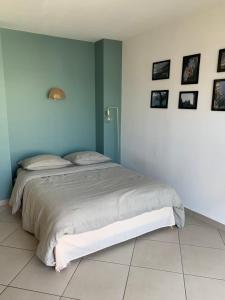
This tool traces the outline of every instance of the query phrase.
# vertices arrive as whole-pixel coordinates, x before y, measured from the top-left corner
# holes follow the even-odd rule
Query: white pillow
[[[19,165],[23,167],[23,169],[30,170],[37,170],[52,169],[66,167],[70,165],[72,165],[72,163],[58,156],[54,155],[36,155],[38,156],[31,157],[23,160],[18,163]]]
[[[77,152],[71,153],[63,157],[65,159],[77,165],[87,165],[101,163],[109,161],[111,161],[111,159],[110,158],[99,153],[94,151],[84,151],[80,152]]]

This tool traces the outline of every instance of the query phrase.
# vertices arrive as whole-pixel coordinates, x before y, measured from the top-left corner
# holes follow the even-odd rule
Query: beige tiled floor
[[[135,241],[133,240],[117,245],[90,255],[86,258],[88,259],[102,261],[116,263],[124,264],[129,265],[131,261],[134,245]]]
[[[104,299],[122,299],[127,278],[129,266],[118,264],[96,261],[87,260],[83,260],[80,264],[78,269],[76,273],[75,273],[65,291],[64,296],[77,299],[95,300]]]
[[[38,260],[34,254],[37,242],[33,236],[23,231],[19,215],[15,217],[10,215],[9,209],[0,207],[0,300],[64,300],[68,299],[83,300],[185,300],[225,300],[225,232],[219,231],[195,217],[188,215],[184,230],[170,229],[170,228],[156,231],[122,244],[115,246],[74,262],[64,271],[57,273],[51,268],[45,266]]]
[[[6,238],[4,240],[2,243],[2,245],[6,246],[11,247],[29,250],[35,250],[37,245],[37,240],[30,234],[26,232],[20,227],[19,228]]]
[[[125,296],[125,300],[148,300],[152,299],[157,300],[185,300],[185,293],[183,279],[183,275],[175,273],[155,270],[144,268],[131,267],[128,280]]]
[[[137,240],[136,243],[131,264],[133,266],[146,267],[154,269],[169,271],[180,273],[182,273],[181,257],[179,244],[154,241],[142,240]]]
[[[222,238],[224,243],[225,243],[225,231],[223,232],[224,231],[220,231],[220,234]]]
[[[0,225],[0,242],[1,242],[7,238],[11,233],[15,232],[15,231],[18,227],[19,225],[16,223],[5,223],[1,222]]]
[[[184,229],[180,230],[180,243],[183,244],[199,246],[213,248],[225,249],[225,246],[218,231],[218,230],[215,229],[208,226],[208,227],[197,226],[193,225],[186,225]]]
[[[138,238],[140,239],[144,239],[158,241],[172,243],[179,243],[178,233],[178,229],[174,227],[172,231],[171,228],[166,228],[162,231],[163,230],[157,230],[153,232],[146,234]]]
[[[70,266],[60,273],[59,272],[55,272],[53,268],[49,268],[45,267],[43,269],[43,264],[37,257],[33,257],[32,259],[23,269],[11,283],[10,285],[15,287],[37,291],[43,292],[44,293],[48,293],[56,295],[61,295],[74,272],[77,267],[78,263],[77,261],[73,262]]]

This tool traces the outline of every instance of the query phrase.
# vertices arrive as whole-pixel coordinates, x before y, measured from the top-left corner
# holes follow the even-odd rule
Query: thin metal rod
[[[118,158],[120,162],[120,129],[119,114],[119,107],[115,106],[109,106],[107,107],[106,107],[107,115],[111,109],[115,109],[116,110],[116,114],[117,130],[117,146]]]

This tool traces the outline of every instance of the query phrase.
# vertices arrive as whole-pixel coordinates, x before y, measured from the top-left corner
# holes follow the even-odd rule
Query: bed
[[[13,190],[10,202],[14,214],[22,207],[22,222],[24,230],[34,234],[39,241],[36,253],[46,266],[54,266],[57,271],[64,269],[71,261],[113,245],[133,238],[159,228],[176,225],[182,228],[184,224],[184,208],[175,190],[167,185],[150,179],[140,174],[125,168],[118,164],[110,162],[81,166],[70,166],[58,169],[34,171],[20,169]]]

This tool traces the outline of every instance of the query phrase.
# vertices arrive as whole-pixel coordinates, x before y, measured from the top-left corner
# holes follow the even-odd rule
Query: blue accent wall
[[[11,187],[11,166],[9,146],[8,126],[7,115],[6,99],[5,90],[5,86],[4,71],[2,53],[2,47],[1,32],[0,34],[0,199],[6,199],[8,198]]]
[[[103,44],[104,46],[103,40],[101,40],[95,43],[95,93],[96,115],[96,150],[101,153],[104,153],[104,82],[103,78],[104,74],[104,70],[103,57],[104,51]]]
[[[107,125],[104,121],[104,108],[109,105],[116,105],[120,107],[121,99],[121,56],[122,46],[120,41],[102,40],[95,43],[47,36],[0,28],[0,200],[9,198],[13,179],[18,161],[26,157],[43,153],[51,153],[61,155],[78,150],[97,150],[111,157],[114,161],[119,161],[116,145],[117,140],[115,124],[115,119]],[[66,99],[61,101],[53,101],[48,99],[47,94],[51,87],[59,87],[65,91]]]
[[[118,151],[118,139],[120,139],[121,107],[121,91],[122,69],[122,42],[113,40],[104,40],[104,111],[107,106],[114,106],[118,107],[119,111],[119,121],[117,125],[116,111],[112,110],[112,122],[104,122],[104,151],[105,155],[112,157],[113,161],[120,162],[120,148]],[[119,126],[119,136],[118,138],[117,131],[117,126]]]
[[[75,150],[95,149],[95,80],[94,57],[94,44],[90,42],[79,41],[9,30],[2,29],[2,42],[5,77],[5,84],[7,99],[8,120],[10,147],[10,152],[12,164],[12,169],[15,170],[16,164],[19,160],[30,155],[42,153],[53,153],[62,155],[68,152]],[[47,93],[50,87],[60,87],[65,91],[66,99],[62,101],[52,101],[47,99]]]
[[[98,152],[99,151],[110,157],[115,161],[120,163],[120,148],[118,151],[118,140],[120,140],[121,99],[122,62],[122,42],[113,40],[104,39],[95,43],[95,50],[96,78],[95,80],[96,86],[96,139]],[[108,122],[104,121],[104,111],[109,106],[116,106],[119,110],[119,122],[117,122],[116,110],[112,110],[112,121]],[[119,137],[117,133],[117,126],[119,126]]]

